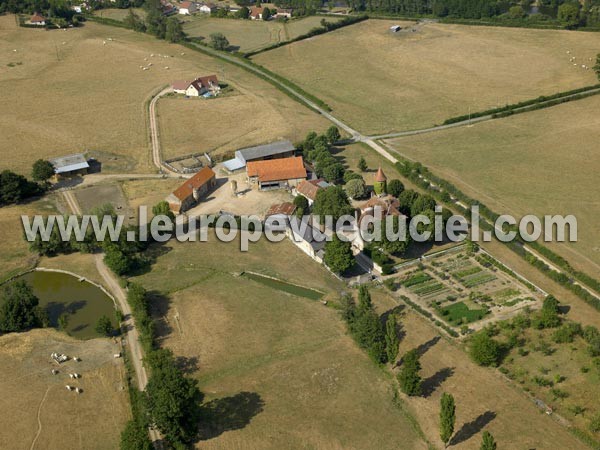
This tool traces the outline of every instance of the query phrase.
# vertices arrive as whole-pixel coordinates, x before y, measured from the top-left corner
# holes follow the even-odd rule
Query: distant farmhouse
[[[56,181],[76,175],[80,175],[87,174],[90,167],[87,160],[83,154],[74,154],[56,158],[49,161],[54,167]]]
[[[295,147],[289,140],[283,140],[268,144],[241,149],[235,152],[235,158],[228,160],[223,163],[224,167],[231,172],[245,168],[248,161],[255,161],[279,158],[286,158],[294,156],[295,152]]]
[[[276,9],[270,9],[272,16],[271,14],[270,18],[277,18],[275,19],[283,18],[290,19],[292,16],[293,9],[284,9],[278,8]],[[253,20],[263,20],[263,14],[266,7],[253,6],[250,10],[249,17]]]
[[[201,13],[210,14],[216,11],[218,8],[215,4],[209,3],[202,3],[198,9]]]
[[[46,24],[46,18],[43,16],[36,12],[31,16],[31,17],[28,23],[32,25],[41,26],[45,26]]]
[[[253,20],[262,20],[263,17],[264,7],[260,7],[254,6],[250,9],[250,12],[249,17]]]
[[[183,213],[198,203],[200,199],[213,189],[216,185],[216,176],[213,170],[208,167],[204,167],[192,177],[186,181],[172,193],[166,199],[169,204],[171,210],[175,213]]]
[[[204,95],[217,95],[220,90],[218,80],[216,75],[210,75],[208,76],[200,77],[192,81],[179,80],[172,83],[173,92],[180,94],[184,94],[190,97],[198,97]]]
[[[276,12],[273,16],[277,19],[282,18],[291,19],[293,10],[291,9],[285,9],[277,8]]]
[[[300,182],[306,179],[307,175],[302,156],[295,157],[253,161],[247,162],[247,173],[248,179],[251,184],[258,184],[259,190],[275,189],[293,187],[297,186]]]
[[[189,15],[195,13],[197,10],[197,3],[195,2],[189,1],[185,1],[180,3],[179,10],[179,14],[184,15]]]

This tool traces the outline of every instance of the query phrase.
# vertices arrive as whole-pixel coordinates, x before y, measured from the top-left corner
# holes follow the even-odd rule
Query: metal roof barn
[[[74,154],[60,157],[50,160],[50,163],[54,166],[56,174],[59,174],[71,172],[83,169],[88,169],[89,167],[87,160],[83,154]]]

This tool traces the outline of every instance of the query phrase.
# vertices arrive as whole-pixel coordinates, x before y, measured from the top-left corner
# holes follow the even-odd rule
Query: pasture
[[[595,58],[600,46],[600,35],[596,33],[439,24],[419,24],[381,20],[370,20],[254,56],[254,61],[289,79],[330,105],[335,115],[363,133],[376,134],[429,127],[451,117],[597,83],[593,70],[584,70],[580,65],[594,65],[588,58]],[[391,33],[388,28],[397,22],[406,29],[398,33]],[[574,56],[577,62],[576,67],[569,59]]]
[[[198,14],[194,16],[184,18],[184,31],[191,37],[209,39],[210,34],[218,32],[223,33],[229,41],[232,49],[242,52],[256,51],[277,43],[288,41],[306,33],[312,29],[320,27],[321,18],[317,16],[311,16],[304,18],[291,20],[287,22],[282,22],[274,20],[266,21],[241,20],[212,18],[202,14]],[[328,22],[334,22],[340,19],[327,17]]]
[[[558,252],[576,267],[592,274],[600,272],[600,235],[597,175],[600,170],[600,162],[595,153],[600,136],[600,118],[597,113],[600,108],[600,96],[589,98],[542,110],[465,127],[422,135],[395,139],[388,142],[400,155],[418,161],[431,168],[433,172],[458,186],[462,191],[485,204],[499,214],[512,214],[518,218],[526,214],[545,215],[575,215],[578,223],[578,243],[547,243],[549,247]]]
[[[270,85],[240,69],[215,60],[200,53],[135,32],[88,22],[82,28],[48,31],[17,27],[13,16],[0,16],[0,90],[4,104],[12,105],[0,111],[0,135],[4,136],[3,148],[20,150],[2,161],[2,166],[28,175],[32,162],[41,157],[48,158],[87,150],[98,156],[105,172],[155,172],[151,161],[146,114],[146,103],[153,94],[174,80],[216,73],[220,79],[245,96],[257,109],[250,111],[256,115],[262,107],[268,111],[267,117],[275,116],[279,119],[270,127],[265,123],[261,143],[280,133],[276,128],[282,121],[298,126],[308,114],[312,115],[307,128],[314,128],[316,114],[311,112]],[[227,115],[219,118],[234,130],[240,122],[231,122]],[[186,139],[192,139],[193,133],[186,129]]]
[[[90,448],[107,450],[118,448],[120,433],[130,416],[123,361],[112,357],[119,347],[109,339],[99,339],[80,341],[51,329],[38,329],[23,333],[11,333],[0,337],[0,364],[3,369],[3,375],[0,381],[1,403],[4,412],[0,437],[0,447],[21,450],[48,448],[73,449]],[[52,351],[80,357],[80,362],[68,361],[59,366],[49,358]],[[82,388],[83,392],[79,394],[65,390],[67,384]],[[72,372],[80,373],[83,377],[73,381],[67,374]],[[53,375],[50,369],[59,369],[58,374]]]
[[[211,230],[208,243],[169,243],[150,272],[135,279],[147,287],[168,293],[168,299],[156,304],[162,345],[172,349],[184,361],[205,394],[205,416],[201,426],[200,448],[335,448],[390,449],[398,447],[398,436],[402,436],[403,448],[427,449],[403,411],[393,404],[390,381],[355,344],[348,335],[336,309],[327,307],[317,301],[290,294],[237,274],[246,269],[327,293],[325,299],[335,300],[344,285],[286,240],[277,244],[262,242],[252,245],[248,253],[240,253],[235,242],[218,243]]]
[[[237,149],[289,138],[293,143],[304,139],[307,133],[313,130],[324,132],[331,123],[319,115],[284,96],[274,89],[267,96],[261,95],[250,85],[239,85],[234,94],[210,99],[186,99],[182,96],[165,97],[159,100],[157,109],[163,155],[165,159],[198,152],[207,152],[217,160],[229,158]],[[263,83],[257,78],[256,84]],[[225,79],[229,77],[227,68]]]
[[[400,346],[400,355],[414,348],[418,348],[421,356],[424,397],[408,398],[409,410],[415,414],[424,431],[438,447],[442,448],[439,438],[439,402],[443,392],[452,393],[456,400],[456,426],[451,448],[458,450],[475,450],[480,448],[482,431],[489,430],[494,436],[499,448],[525,448],[552,449],[556,448],[583,449],[588,448],[567,430],[537,408],[532,400],[523,394],[520,387],[513,385],[493,369],[480,367],[470,361],[462,348],[438,336],[424,318],[409,310],[401,320],[404,336]]]

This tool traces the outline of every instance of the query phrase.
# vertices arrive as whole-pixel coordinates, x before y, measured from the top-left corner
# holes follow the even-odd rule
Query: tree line
[[[40,159],[35,162],[32,167],[32,180],[28,179],[24,176],[8,170],[0,171],[0,207],[12,204],[17,204],[29,198],[41,195],[46,192],[50,185],[48,181],[54,174],[54,167],[48,161]]]

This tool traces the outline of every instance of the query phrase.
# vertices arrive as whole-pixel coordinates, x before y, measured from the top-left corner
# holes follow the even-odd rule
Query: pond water
[[[243,276],[250,279],[275,289],[298,296],[314,300],[318,300],[323,297],[323,293],[313,289],[307,288],[271,278],[269,277],[259,275],[245,272]]]
[[[114,303],[111,298],[99,288],[92,284],[85,281],[79,281],[79,278],[64,273],[37,271],[33,271],[19,277],[15,280],[24,280],[32,287],[34,294],[40,299],[40,306],[46,309],[50,318],[51,326],[58,327],[58,317],[64,313],[68,313],[68,325],[66,329],[69,335],[81,339],[87,339],[94,338],[99,336],[95,329],[98,318],[105,315],[111,319],[113,327],[117,326]]]

